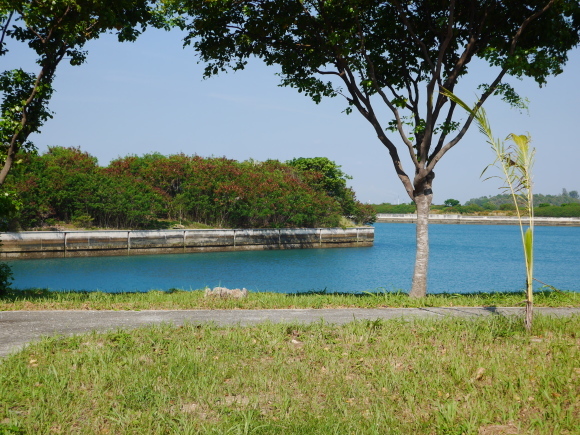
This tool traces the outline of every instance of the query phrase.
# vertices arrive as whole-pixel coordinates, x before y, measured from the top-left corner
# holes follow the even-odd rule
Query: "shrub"
[[[510,203],[505,203],[507,204],[501,204],[499,208],[500,210],[505,211],[512,211],[516,210],[516,209],[515,205]]]
[[[539,217],[580,217],[580,204],[566,204],[566,206],[540,206],[534,209],[535,215]]]
[[[412,202],[408,204],[398,204],[396,205],[388,203],[384,203],[379,205],[374,205],[373,207],[377,213],[403,214],[411,214],[416,213],[416,205]]]
[[[19,196],[23,204],[16,217],[22,228],[40,227],[50,222],[70,222],[81,227],[93,226],[112,228],[158,228],[168,221],[190,221],[220,227],[309,227],[338,225],[341,215],[361,223],[374,222],[375,211],[356,200],[354,192],[345,185],[347,177],[334,162],[324,158],[295,160],[304,163],[313,160],[321,167],[307,168],[285,164],[275,160],[239,162],[224,158],[205,158],[180,154],[166,157],[158,153],[126,157],[115,160],[106,168],[99,167],[95,158],[75,148],[52,147],[43,155],[27,155],[26,171],[14,170],[6,182]]]
[[[11,268],[5,263],[0,263],[0,296],[4,296],[10,288],[13,280],[13,276]]]

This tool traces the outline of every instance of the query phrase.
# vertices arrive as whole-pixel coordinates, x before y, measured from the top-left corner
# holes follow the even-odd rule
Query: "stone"
[[[228,289],[224,287],[216,287],[211,291],[208,287],[205,291],[204,296],[207,297],[213,297],[230,298],[239,299],[247,297],[249,291],[245,288],[241,289]]]

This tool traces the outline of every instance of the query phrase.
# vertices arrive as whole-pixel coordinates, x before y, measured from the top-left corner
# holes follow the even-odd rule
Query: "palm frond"
[[[490,124],[484,109],[476,105],[472,108],[448,90],[444,89],[440,92],[468,112],[478,124],[479,130],[486,138],[495,155],[495,159],[493,163],[485,167],[480,176],[481,178],[491,165],[498,168],[503,174],[504,185],[499,188],[511,194],[518,218],[525,258],[526,274],[526,291],[527,301],[526,310],[529,310],[529,324],[526,319],[526,327],[531,329],[531,309],[533,302],[533,244],[534,238],[533,234],[534,224],[533,218],[532,169],[535,157],[535,150],[530,146],[531,138],[529,134],[523,135],[510,134],[504,141],[494,138]],[[524,232],[524,228],[522,215],[524,212],[528,216],[529,228]],[[506,148],[505,141],[513,142],[510,146]],[[484,180],[497,177],[491,176]]]

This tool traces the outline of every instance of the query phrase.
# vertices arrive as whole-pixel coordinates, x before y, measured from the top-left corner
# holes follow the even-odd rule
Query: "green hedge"
[[[580,204],[576,203],[572,203],[570,204],[564,204],[560,206],[544,206],[535,208],[534,211],[535,216],[542,217],[580,217]]]
[[[198,156],[149,154],[142,156],[130,156],[117,159],[104,168],[99,166],[95,158],[77,148],[52,147],[44,155],[28,155],[23,157],[24,161],[12,171],[5,184],[4,189],[15,193],[21,203],[19,210],[12,214],[11,227],[24,229],[52,225],[57,222],[73,223],[83,227],[126,228],[156,228],[166,226],[173,222],[195,222],[218,227],[258,228],[303,227],[325,227],[338,226],[342,215],[361,223],[374,221],[375,214],[371,207],[357,201],[353,192],[344,185],[336,191],[327,193],[321,180],[326,176],[318,171],[295,167],[275,160],[239,162],[225,158],[203,158]]]

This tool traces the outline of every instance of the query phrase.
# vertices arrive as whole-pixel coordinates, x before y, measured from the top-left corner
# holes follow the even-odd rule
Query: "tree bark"
[[[421,298],[426,296],[427,292],[427,278],[429,254],[428,220],[429,216],[430,206],[432,202],[432,193],[430,189],[424,191],[430,193],[426,194],[422,192],[414,198],[417,208],[416,237],[416,259],[411,291],[408,295],[413,298]]]

